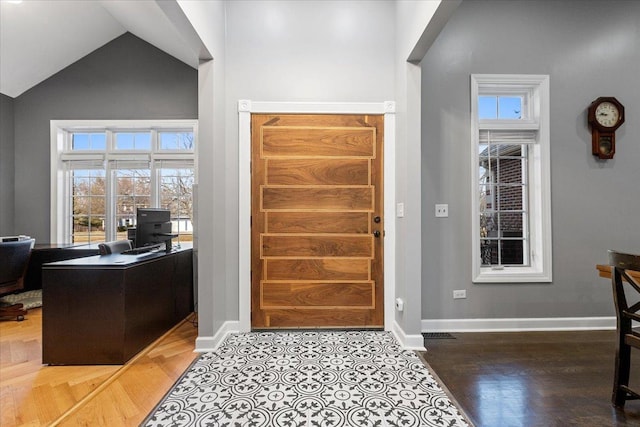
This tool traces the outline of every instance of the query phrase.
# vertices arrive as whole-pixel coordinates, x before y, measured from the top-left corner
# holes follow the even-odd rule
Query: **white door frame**
[[[282,114],[290,113],[305,114],[384,114],[384,120],[384,216],[385,220],[384,249],[384,329],[391,332],[394,322],[395,276],[395,189],[396,185],[395,166],[395,101],[375,103],[312,103],[290,102],[257,102],[249,100],[240,100],[238,104],[239,120],[239,332],[247,332],[251,330],[251,128],[251,113]]]

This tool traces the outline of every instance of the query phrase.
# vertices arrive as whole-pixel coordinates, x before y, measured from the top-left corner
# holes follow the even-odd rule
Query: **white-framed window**
[[[115,120],[95,121],[52,120],[51,125],[51,241],[65,243],[86,243],[127,239],[127,228],[135,226],[136,209],[140,207],[157,207],[171,209],[172,231],[179,234],[179,241],[191,241],[193,237],[193,190],[196,178],[197,120]]]
[[[485,75],[473,74],[471,80],[472,222],[473,244],[472,256],[473,282],[482,283],[550,282],[552,278],[551,204],[550,185],[549,79],[549,75]]]

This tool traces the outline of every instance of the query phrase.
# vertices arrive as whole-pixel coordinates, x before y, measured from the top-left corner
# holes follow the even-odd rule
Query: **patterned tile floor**
[[[360,426],[470,426],[414,352],[403,350],[390,333],[373,331],[297,331],[293,332],[256,332],[230,335],[217,351],[201,355],[144,422],[142,426],[255,426],[317,427]]]

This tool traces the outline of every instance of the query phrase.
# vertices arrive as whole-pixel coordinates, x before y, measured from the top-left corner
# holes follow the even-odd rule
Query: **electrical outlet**
[[[453,298],[456,299],[462,299],[466,298],[466,290],[454,290],[453,293]]]
[[[435,216],[438,217],[448,217],[448,204],[436,204],[435,207]]]

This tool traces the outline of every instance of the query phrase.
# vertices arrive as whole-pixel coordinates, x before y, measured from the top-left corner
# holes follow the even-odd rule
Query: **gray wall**
[[[198,88],[197,71],[133,35],[126,33],[68,67],[21,95],[15,98],[15,231],[33,236],[41,243],[50,241],[50,120],[78,119],[195,119],[198,114],[197,92]]]
[[[0,93],[0,235],[10,235],[14,234],[13,223],[14,217],[13,213],[14,205],[14,99]]]
[[[423,222],[422,319],[500,318],[613,316],[610,284],[596,275],[595,264],[607,262],[607,249],[631,250],[640,253],[640,129],[638,114],[640,106],[640,2],[528,1],[463,1],[423,60],[423,121],[422,170]],[[470,77],[471,73],[504,73],[549,74],[551,89],[551,160],[553,247],[553,284],[471,284],[470,123]],[[586,122],[586,108],[598,96],[614,96],[626,106],[626,122],[618,131],[616,137],[617,154],[613,160],[599,162],[591,154],[591,137]],[[448,203],[450,215],[447,219],[433,218],[434,203]],[[453,289],[467,289],[467,299],[453,301]]]
[[[238,318],[238,149],[238,100],[270,101],[357,102],[380,102],[394,99],[394,1],[351,1],[233,1],[227,3],[226,90],[227,109],[226,114],[227,143],[226,150],[226,221],[228,304],[228,318]]]
[[[198,71],[199,85],[198,93],[199,113],[198,128],[199,138],[198,161],[200,165],[197,176],[198,184],[194,245],[197,274],[198,324],[198,337],[196,348],[212,348],[211,338],[232,316],[226,312],[236,313],[237,302],[227,303],[228,288],[233,288],[235,284],[227,283],[226,278],[228,251],[224,235],[226,231],[225,156],[226,146],[224,118],[226,105],[225,100],[225,2],[221,0],[211,0],[204,2],[180,1],[179,4],[194,29],[198,34],[212,60],[200,60]]]

